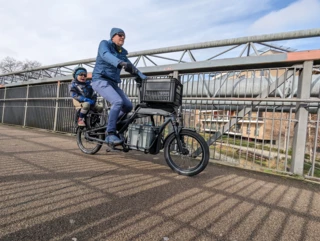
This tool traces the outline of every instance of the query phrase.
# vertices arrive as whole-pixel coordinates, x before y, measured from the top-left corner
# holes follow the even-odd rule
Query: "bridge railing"
[[[320,178],[319,130],[320,110],[320,50],[297,52],[285,52],[269,55],[249,56],[241,58],[215,59],[202,61],[155,66],[142,67],[141,71],[154,78],[160,78],[166,76],[174,76],[179,78],[183,84],[183,113],[185,126],[197,129],[204,137],[210,145],[210,151],[211,159],[221,163],[258,170],[291,173],[313,178]],[[17,83],[6,84],[4,88],[0,88],[0,123],[47,129],[51,131],[72,133],[74,129],[73,123],[75,111],[67,88],[71,80],[71,75],[57,77]],[[133,79],[123,72],[121,87],[127,93],[133,104],[137,104],[137,97],[136,86]]]
[[[140,68],[149,67],[153,67],[152,69],[146,68],[144,70],[154,74],[158,67],[161,72],[164,67],[169,68],[171,64],[190,63],[200,62],[200,64],[207,61],[214,60],[263,55],[267,50],[271,49],[282,52],[294,52],[296,49],[283,46],[279,43],[275,44],[274,41],[286,41],[287,43],[291,41],[302,42],[304,38],[311,38],[316,41],[320,36],[320,29],[311,29],[305,30],[278,33],[252,36],[228,39],[176,46],[140,51],[130,52],[128,56],[132,63]],[[0,74],[0,85],[37,80],[40,79],[62,78],[70,75],[75,66],[82,65],[91,71],[95,64],[95,57],[89,59],[85,59],[40,67],[33,69],[4,74]]]

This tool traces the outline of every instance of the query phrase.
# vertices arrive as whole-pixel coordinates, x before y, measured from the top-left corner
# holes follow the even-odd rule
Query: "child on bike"
[[[87,114],[91,107],[94,111],[100,112],[104,109],[102,105],[97,103],[96,100],[97,100],[97,96],[92,88],[90,80],[87,80],[87,70],[83,67],[79,66],[74,69],[73,75],[73,79],[70,86],[70,92],[71,96],[73,99],[73,103],[75,107],[81,108],[78,120],[78,126],[85,126],[85,122],[84,122],[86,114]]]

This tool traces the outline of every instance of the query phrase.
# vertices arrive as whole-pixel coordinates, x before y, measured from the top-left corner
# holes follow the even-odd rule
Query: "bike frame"
[[[179,137],[179,133],[183,128],[183,126],[180,126],[179,123],[178,119],[182,119],[180,113],[175,109],[177,108],[173,108],[174,111],[169,115],[163,117],[168,117],[168,118],[163,124],[159,126],[159,132],[155,137],[150,146],[151,146],[157,141],[159,137],[163,132],[167,125],[171,124],[174,133],[176,137],[179,150],[182,153],[183,149],[182,143]],[[155,126],[155,124],[153,116],[157,114],[149,114],[145,113],[141,114],[140,115],[139,110],[143,109],[143,104],[139,104],[135,109],[134,113],[128,118],[121,121],[126,123],[118,130],[118,134],[120,135],[124,134],[127,130],[130,124],[131,124],[137,119],[145,117],[149,117],[151,118],[152,126]],[[105,143],[105,141],[101,139],[90,136],[89,134],[93,132],[96,134],[105,134],[106,127],[104,125],[103,127],[99,127],[91,129],[85,131],[85,135],[86,139],[93,141],[96,141],[100,143]],[[103,129],[103,133],[95,133],[98,131],[102,131]],[[95,113],[94,114],[103,116],[102,115],[104,114]],[[153,109],[157,109],[162,110],[161,108],[151,108]],[[123,146],[127,146],[124,142]],[[165,142],[166,138],[164,141]]]

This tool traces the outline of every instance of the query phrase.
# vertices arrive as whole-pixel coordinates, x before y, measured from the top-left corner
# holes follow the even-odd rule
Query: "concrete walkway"
[[[24,129],[0,124],[0,240],[16,241],[25,240],[67,240],[71,241],[90,240],[179,240],[183,241],[190,240],[270,240],[274,241],[283,240],[320,240],[320,185],[316,184],[223,166],[210,164],[204,172],[193,178],[176,175],[165,163],[161,155],[154,156],[132,151],[126,154],[120,153],[106,153],[104,148],[95,155],[85,155],[78,150],[74,137],[37,130]]]

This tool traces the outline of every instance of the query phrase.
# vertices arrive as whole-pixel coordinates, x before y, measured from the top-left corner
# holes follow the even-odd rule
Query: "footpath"
[[[78,150],[75,137],[0,124],[0,241],[27,240],[67,240],[71,241],[90,240],[144,240],[148,241],[159,240],[180,241],[211,240],[256,240],[285,241],[304,240],[317,241],[320,236],[320,185],[295,179],[239,169],[210,163],[204,172],[194,177],[179,176],[171,171],[161,155],[147,155],[134,151],[127,153],[105,153],[105,146],[95,155],[85,155]]]

